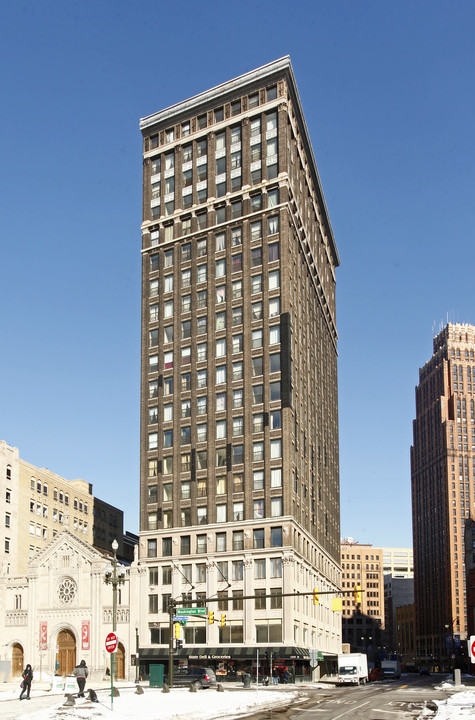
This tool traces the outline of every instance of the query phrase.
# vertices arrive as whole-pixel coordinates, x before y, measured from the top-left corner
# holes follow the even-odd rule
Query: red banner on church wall
[[[39,638],[39,650],[42,651],[47,650],[47,622],[45,621],[40,621]]]
[[[81,634],[82,640],[82,650],[90,650],[90,620],[87,621],[82,621],[82,630]]]

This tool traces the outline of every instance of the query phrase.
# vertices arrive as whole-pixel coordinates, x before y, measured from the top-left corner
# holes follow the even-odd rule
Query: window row
[[[197,369],[195,373],[185,372],[180,375],[179,384],[179,390],[184,392],[196,389],[206,388],[208,385],[208,372],[206,368],[201,369]],[[174,377],[161,377],[157,380],[151,380],[149,383],[149,399],[157,398],[159,394],[159,387],[163,385],[163,398],[174,395]],[[232,362],[229,375],[226,370],[228,379],[235,381],[243,380],[244,376],[244,365],[242,360]],[[264,360],[263,356],[251,357],[251,372],[253,378],[263,375]],[[280,371],[281,367],[280,353],[269,353],[269,368],[268,372],[272,374]],[[215,379],[222,378],[222,365],[217,366]],[[167,406],[167,414],[174,411]],[[158,368],[158,361],[152,366]],[[166,418],[171,420],[173,416]]]
[[[162,132],[161,136],[156,133],[145,139],[145,150],[157,148],[161,144],[168,144],[173,142],[177,139],[189,136],[193,131],[200,131],[208,127],[208,125],[213,125],[224,121],[225,117],[234,117],[238,115],[242,112],[243,106],[252,109],[259,106],[262,102],[270,102],[277,99],[277,86],[273,85],[261,91],[264,95],[261,100],[259,92],[255,92],[243,98],[239,98],[231,101],[226,109],[226,114],[224,106],[220,106],[209,112],[201,114],[194,118],[183,121],[178,125],[170,127]]]
[[[255,558],[253,561],[254,570],[253,574],[255,579],[278,578],[282,578],[282,557],[274,557],[276,558],[263,559]],[[243,580],[244,573],[243,560],[237,560],[235,561],[221,561],[216,563],[216,579],[218,583],[223,581],[227,582],[231,579],[237,581]],[[181,571],[180,575],[182,582],[203,583],[207,581],[207,567],[206,563],[197,563],[193,565],[181,565]],[[169,565],[160,567],[149,567],[149,584],[152,586],[172,584],[172,566]],[[218,599],[220,599],[220,593],[218,593]],[[201,550],[198,552],[207,552]]]
[[[236,306],[228,309],[215,312],[213,316],[213,322],[216,331],[225,330],[230,320],[232,328],[243,324],[243,306]],[[208,320],[206,316],[197,316],[193,327],[193,320],[183,320],[180,327],[181,339],[186,339],[194,334],[199,335],[208,333]],[[269,298],[267,303],[269,319],[280,316],[280,296]],[[251,322],[264,319],[263,301],[251,302]],[[157,323],[160,319],[160,307],[158,302],[153,302],[149,308],[149,323]],[[182,314],[192,313],[192,294],[181,296],[181,308]],[[166,325],[163,329],[163,343],[174,341],[174,325]],[[206,306],[206,291],[200,291],[195,297],[196,309],[201,309]],[[158,330],[149,330],[149,346],[153,347],[159,340]],[[260,288],[262,281],[262,276],[252,276],[259,278]]]
[[[235,199],[228,204],[216,205],[214,209],[216,224],[237,219],[249,213],[255,213],[265,209],[270,210],[278,206],[280,198],[279,188],[273,188],[264,193],[256,193],[250,196],[249,200]],[[162,243],[168,243],[214,223],[209,222],[205,210],[194,214],[186,214],[178,220],[170,220],[159,227],[155,227],[150,230],[150,243],[152,248]],[[225,249],[226,245],[233,247],[242,244],[242,238],[243,230],[242,226],[235,226],[215,232],[215,251],[219,252]],[[250,223],[249,237],[252,241],[262,238],[263,228],[267,225],[267,235],[273,235],[279,231],[279,217],[275,215],[264,219],[264,226],[262,220],[257,219]],[[179,250],[181,262],[192,260],[193,247],[196,247],[196,258],[207,256],[207,238],[198,238],[195,244],[191,242],[180,243]],[[173,267],[175,259],[175,248],[167,248],[163,250],[162,269]],[[150,257],[150,268],[152,272],[158,270],[160,266],[160,260],[159,255],[154,253]]]
[[[161,294],[165,295],[174,291],[175,276],[172,274],[166,274],[162,276],[162,282],[163,286]],[[215,261],[215,279],[218,280],[227,276],[226,257]],[[262,245],[251,249],[251,267],[261,267],[263,262],[262,253]],[[279,260],[279,242],[268,244],[267,251],[267,262],[271,263]],[[198,264],[193,271],[196,272],[196,284],[201,284],[207,282],[207,264]],[[242,252],[231,255],[231,273],[241,272],[243,268]],[[188,268],[181,271],[180,281],[180,286],[182,290],[192,285],[192,268]],[[149,297],[157,297],[160,293],[160,282],[158,278],[150,280],[149,289]],[[280,285],[275,283],[278,278],[278,270],[269,271],[269,290],[274,289]],[[252,286],[252,292],[262,292],[262,276],[253,276],[260,277],[261,289],[257,289]],[[206,306],[206,301],[202,306]]]
[[[224,552],[228,550],[239,551],[246,549],[244,543],[245,539],[243,530],[237,530],[231,532],[231,543],[229,543],[229,537],[230,533],[224,532],[217,532],[214,536],[216,552]],[[282,527],[271,527],[268,531],[267,539],[269,543],[268,547],[282,547],[283,539]],[[206,553],[210,551],[210,543],[207,534],[199,534],[194,537],[195,543],[193,550],[195,554]],[[252,549],[258,549],[266,547],[265,542],[265,528],[253,529],[252,544]],[[179,541],[179,555],[190,555],[192,552],[192,536],[188,535],[181,535]],[[161,540],[161,557],[171,557],[173,541],[172,537],[163,537]],[[147,539],[147,557],[158,557],[158,542],[157,538]],[[243,579],[242,577],[232,579]]]
[[[271,459],[276,459],[282,457],[282,438],[272,438],[269,442],[269,455]],[[215,467],[225,467],[230,464],[227,459],[228,449],[225,447],[215,449]],[[264,461],[264,441],[256,441],[252,443],[252,458],[253,462]],[[233,445],[230,450],[232,459],[232,464],[238,464],[244,461],[244,445]],[[174,433],[173,429],[163,430],[162,437],[162,447],[166,449],[174,446]],[[180,429],[180,437],[182,445],[186,445],[191,444],[191,426],[187,426]],[[159,435],[157,432],[149,433],[148,440],[148,447],[149,451],[158,449],[158,439]],[[202,449],[199,461],[203,465],[197,469],[204,469],[208,466],[207,451]],[[185,467],[189,470],[191,466],[191,460],[188,464],[188,454],[182,455],[182,468]],[[218,428],[218,422],[216,431],[226,432],[225,420],[222,426]],[[243,429],[238,420],[236,427],[239,431]],[[216,437],[217,440],[221,438]]]
[[[277,290],[280,286],[280,270],[272,270],[268,272],[267,287],[269,291]],[[232,282],[230,286],[231,293],[229,299],[234,300],[242,298],[243,294],[243,281],[240,279]],[[258,274],[250,276],[251,290],[251,294],[257,294],[262,292],[263,286],[263,278],[262,274]],[[226,302],[226,285],[217,284],[215,291],[215,305],[219,305]],[[171,318],[174,316],[174,299],[163,301],[163,315],[164,319]],[[207,307],[208,300],[207,295],[207,290],[200,290],[197,294],[196,303],[198,309]],[[158,283],[158,279],[150,281],[150,298],[158,297],[159,293]],[[182,301],[182,312],[189,312],[188,308],[191,307],[191,297],[183,296]],[[154,307],[155,316],[158,320],[159,312],[159,306]]]
[[[182,500],[191,499],[192,493],[192,486],[191,481],[187,480],[175,485],[176,490]],[[278,488],[282,487],[282,467],[270,469],[270,488]],[[257,470],[253,472],[253,490],[264,490],[265,484],[265,477],[264,470]],[[215,491],[217,496],[226,495],[229,483],[227,476],[220,476],[216,478],[216,484]],[[173,483],[169,482],[164,482],[162,486],[162,502],[173,502]],[[148,486],[148,502],[157,504],[158,499],[158,488],[156,484]],[[239,476],[238,481],[239,484],[236,490],[236,483],[233,479],[233,488],[234,492],[243,492],[242,476]],[[200,497],[206,496],[206,492],[204,495],[199,494]],[[206,486],[206,478],[204,481]]]
[[[237,521],[251,518],[244,518],[244,502],[233,502],[232,508],[232,512],[228,514],[228,509],[226,504],[217,504],[215,510],[216,520],[210,518],[206,506],[196,508],[196,514],[189,508],[183,508],[180,512],[180,520],[179,525],[182,527],[190,527],[194,525],[206,525],[211,522],[225,523],[229,520]],[[161,518],[164,528],[170,528],[174,527],[173,515],[173,510],[162,509],[159,511],[149,511],[148,516],[148,530],[156,530],[159,526],[159,516]],[[283,505],[281,497],[272,497],[270,500],[270,512],[268,516],[274,518],[283,516]],[[266,517],[265,510],[265,499],[253,500],[253,504],[252,519],[262,519]]]
[[[230,348],[228,348],[227,338],[216,339],[213,357],[217,359],[221,358],[225,358],[229,351],[233,354],[238,354],[243,352],[243,334],[239,333],[231,336]],[[208,342],[199,342],[194,346],[186,346],[181,348],[180,357],[180,366],[191,364],[193,351],[197,363],[206,361],[208,358]],[[269,326],[266,340],[266,344],[271,345],[275,345],[280,344],[280,325]],[[163,353],[163,359],[162,370],[168,370],[174,368],[175,350],[165,350]],[[252,348],[263,347],[263,330],[259,329],[252,332]],[[154,354],[149,357],[149,373],[155,373],[159,372],[159,354]]]

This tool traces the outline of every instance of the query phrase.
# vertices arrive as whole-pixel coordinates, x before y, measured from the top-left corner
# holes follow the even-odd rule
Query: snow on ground
[[[446,700],[442,701],[435,701],[438,706],[438,710],[436,716],[437,720],[460,720],[475,716],[475,692],[471,691],[466,691],[464,692],[456,692]]]
[[[283,692],[267,690],[231,690],[219,692],[213,689],[203,690],[193,693],[185,689],[174,689],[168,693],[164,693],[157,689],[144,688],[144,694],[136,694],[133,687],[125,690],[121,689],[119,697],[113,698],[113,707],[111,711],[111,696],[105,690],[98,693],[99,703],[91,703],[86,700],[77,699],[75,706],[65,706],[63,697],[58,705],[39,711],[29,713],[19,716],[19,720],[99,720],[103,718],[110,720],[148,720],[208,720],[246,714],[254,709],[286,705],[297,698],[298,692]]]

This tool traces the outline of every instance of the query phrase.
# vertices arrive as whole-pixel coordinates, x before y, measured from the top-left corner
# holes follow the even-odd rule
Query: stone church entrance
[[[123,644],[119,642],[116,655],[116,670],[118,679],[125,679],[125,652]]]
[[[57,644],[58,646],[58,653],[57,657],[59,662],[59,670],[57,670],[58,674],[64,676],[71,674],[76,664],[76,641],[74,635],[68,630],[64,630],[58,634]]]
[[[24,656],[23,649],[21,645],[15,642],[12,649],[12,677],[21,677],[24,666]]]

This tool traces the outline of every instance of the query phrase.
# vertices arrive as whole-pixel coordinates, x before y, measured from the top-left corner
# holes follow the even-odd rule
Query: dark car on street
[[[207,668],[190,666],[190,667],[173,671],[173,687],[188,687],[193,684],[198,689],[203,689],[211,687],[216,687],[217,683],[215,674],[213,669]],[[164,681],[168,685],[168,676],[165,676]]]

